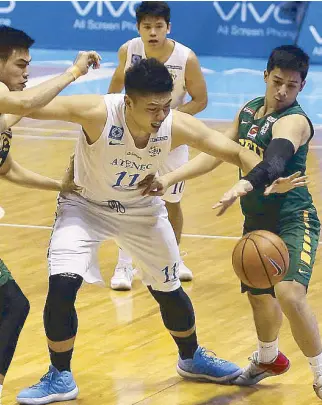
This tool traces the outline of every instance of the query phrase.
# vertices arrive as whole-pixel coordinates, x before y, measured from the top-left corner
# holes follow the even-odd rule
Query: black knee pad
[[[190,299],[181,287],[175,291],[167,292],[163,292],[154,290],[150,287],[148,287],[149,291],[159,304],[162,317],[164,324],[167,329],[174,331],[186,331],[192,328],[195,324],[195,319],[194,310]]]
[[[83,280],[81,276],[69,273],[54,275],[49,277],[49,288],[44,313],[44,321],[46,336],[53,341],[65,341],[75,336],[77,332],[78,323],[76,311],[74,306],[77,294]]]

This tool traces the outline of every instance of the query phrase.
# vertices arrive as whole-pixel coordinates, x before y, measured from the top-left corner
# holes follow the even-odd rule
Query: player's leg
[[[311,277],[317,249],[319,241],[320,225],[315,209],[311,209],[298,215],[290,221],[282,225],[280,235],[287,245],[290,255],[290,264],[288,272],[283,281],[279,283],[275,286],[275,292],[284,314],[288,318],[294,339],[303,353],[307,357],[313,373],[315,389],[318,396],[322,399],[322,345],[317,321],[314,314],[307,301],[307,288]]]
[[[183,226],[183,216],[181,204],[181,200],[184,192],[185,182],[181,182],[175,184],[169,188],[163,197],[164,202],[165,200],[169,219],[175,234],[178,246],[180,245]],[[171,151],[165,163],[159,171],[161,175],[174,170],[186,163],[189,159],[189,151],[187,145],[183,145]],[[182,257],[179,264],[179,276],[181,281],[191,281],[193,277],[191,270],[185,265]]]
[[[180,375],[189,378],[203,378],[218,382],[224,382],[239,375],[241,371],[239,367],[232,363],[207,354],[206,350],[198,345],[196,331],[194,309],[189,297],[182,289],[178,275],[178,267],[180,259],[178,248],[173,230],[167,218],[166,212],[163,206],[163,214],[156,217],[151,217],[151,222],[142,224],[131,224],[131,230],[120,240],[120,244],[130,251],[140,265],[143,272],[144,281],[148,286],[150,292],[160,306],[160,310],[164,325],[169,331],[179,350],[179,360],[177,368]]]
[[[246,292],[251,306],[257,334],[257,350],[251,355],[251,361],[248,366],[244,368],[243,373],[233,382],[238,385],[253,385],[267,377],[281,374],[287,371],[290,365],[289,361],[278,349],[278,336],[283,320],[283,314],[279,303],[275,297],[275,293],[273,288],[265,289],[259,289],[253,288],[241,283],[241,289],[242,293]],[[261,221],[254,221],[254,223],[244,223],[244,234],[259,229],[264,229],[268,226],[258,223]]]
[[[11,363],[21,331],[29,312],[29,302],[17,284],[13,279],[8,269],[0,258],[0,402],[1,400],[1,393],[5,377]]]
[[[44,312],[44,323],[51,363],[49,370],[41,379],[39,383],[20,392],[16,400],[22,404],[36,404],[40,405],[58,401],[64,401],[75,399],[78,394],[78,389],[71,372],[71,362],[78,323],[75,305],[77,294],[83,280],[92,283],[102,282],[97,263],[98,242],[102,236],[98,230],[99,215],[90,210],[91,204],[77,196],[70,196],[66,197],[60,197],[57,210],[57,215],[48,252],[49,280],[49,287]]]

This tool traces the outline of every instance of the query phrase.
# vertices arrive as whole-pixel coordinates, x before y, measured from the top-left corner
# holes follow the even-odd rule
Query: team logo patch
[[[277,118],[271,117],[273,116],[268,116],[267,119],[268,122],[273,123],[277,121]]]
[[[121,127],[119,127],[112,125],[111,129],[109,133],[108,138],[111,139],[118,141],[120,141],[122,138],[124,134],[124,129]]]
[[[257,135],[259,128],[257,125],[252,125],[247,134],[247,138],[255,139]]]
[[[152,138],[151,137],[150,142],[161,142],[166,141],[168,140],[168,136],[164,136],[160,137]]]
[[[137,63],[141,61],[142,57],[141,55],[133,54],[131,56],[131,63],[132,65]]]
[[[269,123],[268,119],[262,127],[260,131],[260,135],[265,135],[268,130],[270,127],[270,121]]]
[[[149,150],[149,155],[152,157],[154,157],[160,154],[161,152],[161,148],[160,148],[156,146],[151,146]]]
[[[249,113],[249,114],[253,116],[255,113],[255,111],[248,107],[244,107],[243,112]]]

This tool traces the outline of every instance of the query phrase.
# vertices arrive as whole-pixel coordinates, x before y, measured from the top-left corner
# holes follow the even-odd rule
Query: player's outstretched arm
[[[260,162],[260,158],[253,152],[241,146],[221,133],[208,127],[199,120],[191,116],[175,111],[173,111],[172,138],[172,149],[182,144],[186,144],[221,160],[235,165],[239,167],[246,173]]]
[[[96,52],[91,51],[89,52],[79,52],[79,53],[72,67],[68,68],[63,74],[38,85],[21,92],[10,92],[8,88],[2,83],[0,83],[0,112],[9,114],[26,115],[35,109],[39,108],[46,105],[64,89],[68,85],[79,77],[86,74],[90,66],[97,68],[99,67],[100,57]]]
[[[206,83],[197,57],[194,52],[191,51],[188,58],[186,66],[185,75],[185,83],[187,91],[191,98],[191,100],[184,104],[178,106],[177,110],[191,115],[194,115],[204,110],[207,106],[208,100]]]
[[[223,161],[205,153],[199,153],[197,156],[175,170],[167,173],[162,176],[148,176],[137,185],[142,189],[142,195],[164,195],[164,194],[168,188],[177,183],[198,177],[211,171],[218,167]],[[224,132],[224,136],[236,142],[238,141],[238,117],[237,115],[231,126]]]
[[[125,72],[124,72],[126,60],[127,55],[128,43],[124,43],[119,49],[118,54],[119,63],[113,75],[108,89],[108,93],[121,93],[124,87],[124,76]]]
[[[9,182],[25,187],[44,190],[60,191],[62,188],[62,182],[57,180],[52,179],[33,172],[25,168],[24,168],[15,161],[14,160],[9,153],[4,163],[0,168],[0,179],[9,181]]]
[[[293,156],[301,145],[307,142],[310,136],[310,128],[307,120],[304,116],[298,115],[291,115],[282,118],[275,123],[273,127],[273,138],[265,152],[263,161],[257,165],[242,179],[237,183],[227,192],[223,196],[220,200],[213,208],[219,208],[218,215],[222,215],[238,198],[246,194],[254,189],[258,189],[267,186],[264,194],[267,195],[273,193],[286,193],[294,188],[304,186],[308,184],[307,177],[298,172],[284,178],[281,177],[285,170],[287,163]]]

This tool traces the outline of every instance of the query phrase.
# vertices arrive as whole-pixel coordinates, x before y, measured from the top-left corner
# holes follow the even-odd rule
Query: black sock
[[[196,332],[194,331],[190,336],[182,338],[176,337],[172,335],[173,338],[177,345],[179,349],[179,353],[182,360],[183,359],[184,360],[189,358],[193,358],[194,354],[198,347]]]
[[[73,349],[70,350],[65,352],[56,352],[49,348],[51,363],[57,370],[61,372],[64,371],[71,371],[71,360],[73,352]]]

